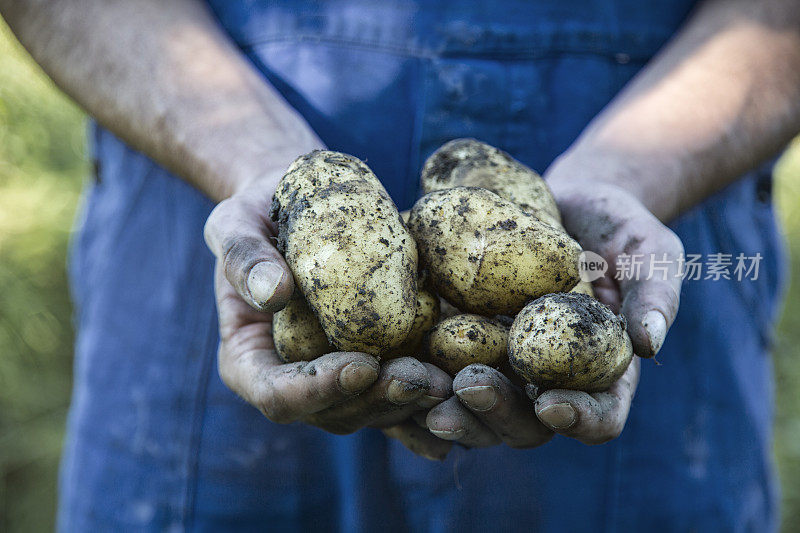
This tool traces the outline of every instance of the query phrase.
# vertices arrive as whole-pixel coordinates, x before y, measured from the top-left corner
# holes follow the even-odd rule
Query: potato
[[[278,354],[284,362],[309,361],[337,350],[329,342],[319,321],[298,290],[282,310],[274,314],[273,323],[273,338]],[[400,347],[391,353],[383,356],[387,359],[404,356],[419,357],[423,338],[439,319],[439,298],[429,291],[419,289],[415,317],[413,327]]]
[[[300,292],[296,290],[292,297],[284,308],[273,315],[273,338],[276,350],[278,354],[284,362],[309,361],[336,350],[329,342],[319,321]]]
[[[508,347],[509,361],[513,370],[526,381],[542,389],[560,388],[596,392],[607,390],[624,373],[632,359],[633,353],[631,342],[626,332],[626,324],[623,317],[615,315],[608,307],[587,295],[578,293],[557,293],[544,296],[528,304],[517,316],[511,328]]]
[[[594,298],[595,296],[592,283],[590,282],[581,280],[570,292],[573,293],[578,293],[585,294]]]
[[[514,159],[508,154],[487,144],[474,139],[467,138],[453,140],[442,146],[428,158],[424,165],[421,177],[421,187],[425,193],[461,186],[473,186],[485,188],[518,205],[525,211],[556,227],[561,227],[561,218],[555,201],[546,183],[536,172]]]
[[[418,358],[420,355],[422,343],[425,334],[432,329],[439,319],[440,313],[440,304],[438,296],[424,289],[420,289],[418,293],[415,318],[412,328],[402,345],[394,352],[386,358],[392,358],[404,356],[408,356]]]
[[[293,273],[297,284],[332,344],[342,351],[357,351],[379,356],[397,347],[405,341],[414,323],[417,297],[417,252],[415,243],[384,188],[368,167],[355,157],[331,151],[314,151],[295,160],[279,183],[273,199],[271,215],[278,225],[278,248],[284,255]]]
[[[424,360],[437,366],[453,376],[470,364],[479,363],[497,368],[506,360],[509,329],[497,320],[473,314],[461,314],[443,320],[432,329],[425,340],[423,348]]]
[[[531,300],[548,293],[571,290],[578,281],[578,259],[581,247],[562,230],[542,222],[533,215],[524,212],[515,204],[485,189],[474,187],[457,187],[431,193],[421,198],[412,209],[408,227],[418,244],[421,262],[428,270],[431,282],[438,294],[463,311],[489,316],[501,314],[515,315]]]

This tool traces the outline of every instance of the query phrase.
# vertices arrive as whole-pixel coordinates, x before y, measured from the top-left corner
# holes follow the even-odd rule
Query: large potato
[[[273,315],[273,338],[276,350],[278,354],[284,362],[309,361],[336,350],[329,342],[326,335],[317,318],[299,291],[295,291],[292,297],[284,308]]]
[[[485,188],[520,206],[524,211],[535,215],[545,222],[561,227],[560,215],[555,201],[545,181],[533,170],[512,158],[509,154],[482,142],[469,138],[452,140],[442,146],[428,158],[424,165],[421,177],[421,186],[425,193],[461,186],[473,186]]]
[[[295,160],[278,185],[273,201],[271,216],[278,224],[278,248],[284,255],[294,275],[296,282],[332,344],[342,351],[357,351],[379,355],[399,346],[406,338],[414,323],[417,295],[417,253],[414,241],[385,190],[370,169],[355,157],[331,151],[314,151]]]
[[[336,350],[329,342],[319,321],[299,291],[295,291],[293,296],[284,308],[273,315],[273,338],[277,353],[284,362],[309,361]],[[395,350],[383,355],[387,359],[405,356],[419,357],[423,338],[439,319],[439,297],[421,288],[418,292],[416,311],[413,326],[403,343]]]
[[[607,390],[624,373],[632,359],[633,353],[624,318],[613,313],[608,307],[587,295],[579,293],[559,293],[544,296],[528,304],[517,316],[511,328],[508,350],[510,364],[514,371],[526,381],[542,389],[560,388],[596,392]]]
[[[498,368],[506,359],[509,328],[497,320],[473,314],[461,314],[443,320],[432,329],[425,340],[423,348],[423,358],[454,376],[461,370],[471,364],[478,363]]]
[[[542,222],[535,216],[524,212],[515,204],[485,189],[474,187],[457,187],[431,193],[421,198],[412,209],[408,226],[418,244],[421,259],[437,292],[462,311],[490,316],[501,314],[514,315],[529,301],[547,293],[571,290],[578,281],[578,259],[581,247],[562,230]]]

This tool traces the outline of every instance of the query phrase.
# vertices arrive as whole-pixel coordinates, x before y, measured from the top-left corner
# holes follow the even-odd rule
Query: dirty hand
[[[363,353],[333,352],[310,362],[283,363],[275,351],[272,336],[272,313],[282,308],[294,290],[293,276],[283,258],[273,245],[277,229],[268,214],[273,192],[281,175],[276,172],[253,182],[216,207],[205,224],[205,240],[216,257],[215,286],[221,340],[218,355],[219,373],[224,383],[248,402],[255,406],[271,421],[279,423],[304,422],[338,434],[351,433],[365,426],[390,427],[388,432],[421,455],[433,458],[443,458],[450,446],[407,421],[414,412],[431,407],[450,396],[451,380],[444,372],[411,358],[399,358],[380,365],[374,357]]]
[[[550,183],[562,214],[564,226],[586,250],[593,251],[604,258],[610,268],[603,277],[594,282],[596,297],[626,318],[635,353],[641,357],[653,357],[659,350],[678,310],[681,279],[678,275],[678,259],[684,251],[680,239],[646,209],[639,200],[622,188],[611,184],[550,179]],[[524,392],[498,371],[481,365],[471,365],[458,374],[453,383],[455,396],[431,410],[427,419],[429,430],[441,438],[473,447],[494,445],[503,442],[513,447],[534,447],[548,441],[553,432],[574,438],[586,444],[600,444],[617,437],[623,429],[639,378],[640,361],[635,357],[626,373],[607,391],[593,394],[568,390],[549,390],[535,397],[533,406]],[[640,276],[615,276],[617,259],[623,256],[634,256],[642,261]],[[647,276],[653,259],[666,266],[666,271]],[[528,396],[534,396],[536,392],[528,388]]]

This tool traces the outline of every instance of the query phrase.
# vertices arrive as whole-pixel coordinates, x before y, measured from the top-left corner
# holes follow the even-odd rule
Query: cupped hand
[[[601,255],[610,267],[605,275],[594,282],[596,297],[615,311],[624,314],[636,356],[647,358],[655,357],[678,310],[681,279],[678,267],[684,249],[679,238],[646,209],[639,200],[623,188],[607,183],[583,182],[565,179],[550,181],[567,231],[587,250]],[[427,418],[429,430],[441,438],[472,447],[488,446],[503,443],[513,447],[533,447],[545,443],[555,432],[588,444],[600,444],[616,438],[623,430],[639,379],[640,361],[635,357],[626,372],[608,391],[597,393],[558,389],[538,393],[530,386],[524,391],[499,371],[480,365],[473,365],[461,371],[453,382],[454,396],[431,410]],[[618,265],[638,264],[639,272],[618,270]]]
[[[309,362],[284,363],[277,354],[272,340],[272,314],[284,306],[294,290],[293,276],[288,266],[274,245],[277,229],[268,215],[272,196],[280,175],[274,174],[255,181],[216,207],[207,221],[205,228],[206,243],[217,258],[215,270],[215,292],[219,318],[220,340],[218,355],[219,375],[228,387],[262,412],[269,420],[279,423],[304,422],[338,434],[351,433],[365,426],[381,427],[419,454],[432,458],[443,458],[450,446],[429,434],[420,435],[419,427],[411,422],[411,415],[435,405],[448,397],[451,389],[451,379],[440,370],[409,357],[390,360],[382,365],[373,357],[364,353],[342,352],[331,353]]]

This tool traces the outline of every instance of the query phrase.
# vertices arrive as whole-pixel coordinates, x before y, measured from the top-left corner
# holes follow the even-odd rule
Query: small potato
[[[528,304],[517,316],[511,328],[508,351],[510,364],[513,370],[527,382],[545,390],[555,388],[597,392],[606,390],[622,376],[631,361],[633,354],[631,342],[626,332],[626,324],[623,317],[615,315],[608,307],[587,295],[578,293],[557,293],[544,296]]]
[[[440,304],[438,296],[421,288],[418,292],[416,313],[413,326],[404,343],[387,358],[392,358],[406,356],[418,358],[420,355],[423,338],[427,332],[431,330],[439,319],[440,313]]]
[[[457,308],[467,312],[490,316],[501,314],[516,315],[527,302],[548,293],[571,290],[578,281],[578,259],[581,247],[562,230],[542,222],[533,215],[524,212],[516,205],[485,189],[474,187],[457,187],[431,193],[421,198],[412,209],[408,227],[418,244],[420,256],[435,290]]]
[[[278,249],[283,253],[299,287],[331,343],[342,351],[356,351],[377,355],[387,353],[404,342],[414,324],[417,296],[417,252],[415,243],[385,189],[367,166],[355,157],[331,151],[314,151],[295,160],[279,183],[273,201],[271,216],[278,225]]]
[[[273,338],[276,350],[278,354],[284,362],[309,361],[336,350],[329,342],[318,320],[299,291],[295,291],[292,297],[284,308],[273,315]]]
[[[570,292],[573,293],[578,293],[585,294],[594,298],[595,296],[594,290],[591,282],[581,280]]]
[[[479,363],[497,368],[506,360],[509,329],[497,320],[473,314],[461,314],[443,320],[432,329],[424,341],[423,352],[424,360],[437,366],[453,376],[470,364]]]
[[[514,159],[507,153],[475,139],[465,138],[451,141],[442,146],[425,161],[421,177],[421,187],[425,193],[461,186],[472,186],[485,188],[518,205],[525,211],[556,227],[561,227],[561,218],[555,201],[546,183],[536,172]]]

